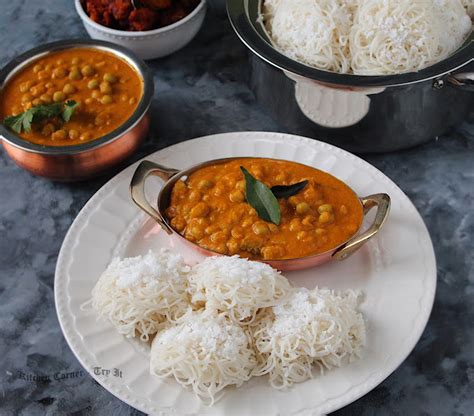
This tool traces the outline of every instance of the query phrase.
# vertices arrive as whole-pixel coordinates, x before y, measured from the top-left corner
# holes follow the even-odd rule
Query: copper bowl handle
[[[160,177],[165,182],[179,172],[178,170],[166,167],[150,161],[142,161],[135,171],[130,184],[130,192],[132,199],[137,206],[149,215],[170,235],[174,232],[164,219],[160,212],[153,207],[148,201],[145,194],[145,183],[147,178],[151,175]]]
[[[335,251],[332,256],[334,259],[343,260],[350,256],[369,240],[371,238],[380,231],[385,222],[390,210],[390,205],[391,203],[389,195],[384,193],[380,193],[361,198],[361,202],[363,207],[364,215],[368,213],[373,207],[377,206],[377,210],[374,221],[370,227],[364,232],[355,236]]]

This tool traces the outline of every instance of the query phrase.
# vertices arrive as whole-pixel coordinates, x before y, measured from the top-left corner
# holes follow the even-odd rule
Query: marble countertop
[[[79,184],[62,184],[35,177],[17,167],[2,150],[0,158],[0,415],[137,415],[141,414],[113,396],[99,385],[83,370],[63,338],[56,316],[53,292],[54,270],[59,249],[68,227],[84,204],[112,175]],[[447,134],[417,149],[382,155],[363,156],[395,181],[413,201],[428,226],[435,248],[438,265],[438,288],[432,316],[420,341],[410,356],[393,374],[374,390],[351,405],[335,413],[339,416],[352,415],[474,415],[474,209],[474,126],[472,119]],[[128,163],[165,146],[194,137],[219,132],[250,130],[284,131],[258,106],[246,83],[246,50],[233,33],[222,10],[210,9],[202,30],[192,44],[171,57],[150,63],[154,70],[155,88],[152,133],[136,155]],[[85,32],[70,0],[14,1],[0,0],[0,24],[1,32],[0,67],[17,54],[42,43],[68,37],[86,37]],[[186,114],[185,122],[175,114]]]

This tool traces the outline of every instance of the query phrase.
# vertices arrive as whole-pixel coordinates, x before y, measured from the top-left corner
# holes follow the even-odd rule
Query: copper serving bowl
[[[142,161],[135,171],[131,181],[130,188],[131,196],[136,205],[156,221],[166,233],[196,250],[205,256],[223,255],[201,247],[195,243],[190,241],[173,229],[163,214],[169,205],[174,184],[183,177],[187,177],[197,170],[203,167],[231,161],[240,157],[217,159],[198,164],[181,171],[163,166],[150,161]],[[296,258],[277,260],[259,260],[279,270],[298,270],[316,266],[332,260],[343,260],[347,258],[379,232],[386,220],[390,210],[390,198],[385,192],[364,197],[360,197],[359,200],[365,216],[373,207],[378,207],[374,220],[367,230],[361,231],[362,226],[346,241],[328,251],[319,254]],[[158,195],[156,208],[151,205],[145,195],[145,181],[149,175],[158,176],[165,182]]]
[[[33,49],[15,58],[0,71],[0,89],[20,70],[38,58],[55,51],[72,48],[92,48],[106,51],[124,60],[135,69],[143,81],[143,93],[140,101],[135,111],[129,119],[117,129],[102,137],[83,144],[67,146],[47,146],[35,144],[22,139],[0,123],[0,136],[4,149],[19,166],[35,174],[59,181],[75,181],[89,178],[103,172],[122,161],[133,153],[144,139],[148,131],[150,122],[147,114],[154,91],[153,78],[144,62],[133,53],[122,47],[105,41],[75,39],[50,43]]]

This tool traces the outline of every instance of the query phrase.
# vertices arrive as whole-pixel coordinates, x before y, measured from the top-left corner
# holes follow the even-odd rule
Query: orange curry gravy
[[[232,255],[237,254],[246,258],[271,260],[296,258],[323,253],[340,245],[356,233],[362,223],[363,213],[361,205],[357,197],[349,187],[335,177],[314,168],[293,162],[268,159],[257,159],[244,158],[201,168],[190,175],[185,182],[178,180],[172,191],[170,204],[165,214],[172,227],[187,239],[203,247],[219,253]],[[256,211],[245,200],[245,180],[239,166],[246,167],[252,175],[270,187],[277,185],[289,185],[305,180],[310,181],[303,190],[288,199],[279,199],[281,221],[279,226],[259,218]]]
[[[143,92],[143,82],[141,77],[127,62],[108,52],[90,48],[72,48],[51,53],[37,59],[28,65],[12,77],[0,93],[0,119],[21,113],[34,106],[74,100],[79,104],[69,122],[63,123],[59,117],[32,124],[32,131],[28,133],[23,131],[18,135],[25,140],[36,144],[52,146],[63,146],[79,144],[100,138],[116,129],[129,119],[135,110]]]

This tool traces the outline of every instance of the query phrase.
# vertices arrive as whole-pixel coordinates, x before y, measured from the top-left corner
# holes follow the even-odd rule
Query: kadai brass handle
[[[132,199],[137,206],[153,218],[169,235],[173,234],[173,229],[168,225],[160,212],[150,204],[145,195],[145,183],[147,178],[151,175],[160,177],[165,182],[178,173],[180,171],[178,170],[166,167],[150,161],[142,161],[135,171],[130,184],[130,191]]]
[[[370,239],[378,233],[383,226],[389,214],[391,202],[388,194],[380,193],[361,198],[360,198],[364,213],[365,216],[373,207],[377,207],[377,211],[372,225],[364,232],[355,236],[336,250],[332,255],[332,257],[338,260],[343,260],[349,257]]]

